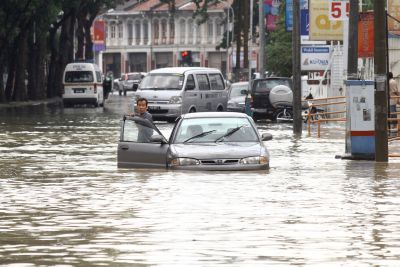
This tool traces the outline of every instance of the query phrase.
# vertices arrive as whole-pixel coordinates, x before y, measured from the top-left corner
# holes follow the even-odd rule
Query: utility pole
[[[260,78],[264,78],[265,76],[264,64],[265,60],[265,23],[264,6],[264,2],[263,0],[259,0],[259,47],[259,68]]]
[[[358,68],[358,33],[359,5],[358,0],[352,0],[350,2],[349,25],[348,47],[347,74],[348,80],[357,80]]]
[[[387,59],[386,55],[387,51],[387,31],[381,29],[387,29],[387,20],[385,6],[386,1],[374,1],[374,62],[375,84],[376,85],[375,92],[375,160],[378,162],[388,162],[388,144],[387,121],[387,102],[388,97],[387,88]]]
[[[298,0],[293,0],[293,23],[292,38],[293,42],[292,49],[292,55],[293,63],[292,67],[293,81],[293,133],[297,135],[301,135],[302,131],[302,126],[303,124],[301,110],[302,103],[301,102],[301,76],[300,53],[300,4]]]
[[[252,56],[253,40],[253,0],[250,0],[250,7],[249,26],[249,51],[248,59],[249,57],[248,73],[248,80],[250,84],[251,78],[251,65],[252,59],[251,61]]]

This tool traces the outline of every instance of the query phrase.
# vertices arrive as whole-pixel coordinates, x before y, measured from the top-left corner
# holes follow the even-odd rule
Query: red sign
[[[93,25],[93,43],[104,43],[105,38],[105,22],[102,20],[96,20]]]
[[[358,57],[363,58],[369,57],[373,57],[374,55],[374,16],[373,12],[360,12],[359,16],[358,29]]]

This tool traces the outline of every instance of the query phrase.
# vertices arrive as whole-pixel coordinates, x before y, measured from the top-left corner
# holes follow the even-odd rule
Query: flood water
[[[117,169],[116,151],[119,134],[119,122],[123,114],[129,111],[129,97],[113,95],[108,101],[105,108],[63,108],[39,105],[27,107],[0,109],[0,265],[14,266],[227,266],[400,266],[400,159],[390,158],[388,164],[365,161],[336,160],[335,156],[344,154],[344,124],[322,125],[322,138],[316,138],[316,129],[309,137],[305,127],[301,138],[293,137],[291,124],[258,123],[259,131],[272,133],[274,139],[268,142],[271,157],[270,170],[253,172],[185,172],[181,171]],[[167,136],[171,130],[172,124],[160,122],[159,126]],[[390,144],[390,153],[400,153],[400,145]]]

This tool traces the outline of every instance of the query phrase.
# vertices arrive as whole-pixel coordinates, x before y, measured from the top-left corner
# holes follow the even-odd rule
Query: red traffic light
[[[182,58],[189,56],[188,55],[188,51],[182,51],[181,54]]]

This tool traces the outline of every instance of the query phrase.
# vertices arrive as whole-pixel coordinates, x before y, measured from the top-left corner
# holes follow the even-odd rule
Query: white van
[[[136,92],[136,99],[145,97],[148,101],[148,110],[152,115],[155,120],[161,120],[172,121],[182,114],[186,113],[206,111],[226,111],[228,96],[224,79],[219,69],[212,68],[194,67],[173,67],[169,68],[163,68],[154,70],[148,73],[141,82]],[[134,105],[136,109],[136,100]]]
[[[102,74],[100,68],[96,64],[90,63],[81,62],[79,63],[71,63],[66,66],[63,77],[63,82],[64,88],[62,96],[64,106],[68,106],[76,104],[92,104],[96,107],[104,105],[104,100],[103,85]]]

